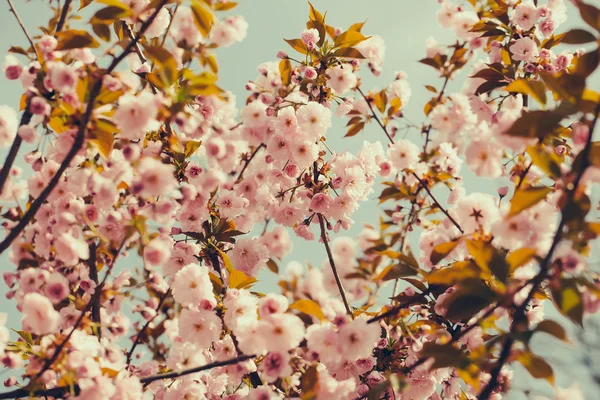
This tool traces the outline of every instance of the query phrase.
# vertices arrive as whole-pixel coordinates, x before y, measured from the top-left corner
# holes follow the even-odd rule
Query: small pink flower
[[[23,71],[23,67],[21,63],[14,55],[9,54],[5,56],[3,67],[3,70],[8,80],[14,80],[19,79]]]
[[[509,48],[512,54],[512,58],[517,61],[524,61],[530,63],[536,62],[539,54],[539,50],[537,44],[530,37],[524,37],[519,39],[513,44]]]
[[[320,213],[326,213],[329,208],[331,204],[331,201],[330,197],[323,193],[317,193],[311,200],[310,205],[310,209],[315,212]]]
[[[24,298],[22,304],[22,310],[23,316],[22,321],[24,330],[29,330],[35,334],[42,335],[55,332],[58,328],[60,321],[59,313],[54,309],[50,300],[46,297],[38,293],[28,293]]]
[[[320,38],[319,33],[317,29],[312,28],[310,29],[306,29],[302,32],[301,37],[302,42],[307,46],[308,50],[312,50],[314,47],[318,42]]]

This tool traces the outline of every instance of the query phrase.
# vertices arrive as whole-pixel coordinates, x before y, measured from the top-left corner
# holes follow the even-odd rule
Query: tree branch
[[[361,95],[367,104],[372,114],[372,118],[376,120],[376,121],[382,129],[391,143],[394,144],[394,140],[393,139],[387,130],[387,128],[381,121],[376,114],[372,106],[370,101],[359,87],[355,88]]]
[[[247,168],[252,160],[256,155],[261,148],[266,147],[262,142],[253,152],[251,155],[246,161],[236,180],[236,182],[241,182],[244,173]]]
[[[345,291],[338,273],[328,241],[327,235],[325,227],[324,218],[321,214],[317,214],[319,221],[320,226],[321,238],[324,244],[328,258],[338,289],[346,310],[347,314],[354,318],[354,316],[347,299]]]
[[[63,6],[55,31],[55,35],[62,30],[66,22],[72,1],[73,0],[65,0],[65,4]]]
[[[524,301],[515,312],[511,326],[511,331],[527,320],[526,310],[535,293],[547,277],[550,269],[553,254],[562,237],[563,230],[567,222],[566,210],[574,200],[578,187],[585,172],[591,164],[589,158],[592,146],[592,139],[593,135],[600,111],[600,103],[597,104],[594,114],[594,119],[590,128],[586,144],[582,152],[582,163],[570,190],[566,193],[567,199],[561,210],[561,218],[553,239],[551,246],[541,264],[539,273],[533,278],[532,287]],[[503,366],[508,360],[514,340],[510,335],[506,340],[502,348],[499,359],[491,374],[489,382],[480,393],[479,400],[488,400],[496,387],[498,378],[501,372]]]
[[[412,174],[417,180],[421,186],[427,192],[429,196],[433,201],[437,208],[440,209],[459,231],[460,231],[462,235],[464,232],[460,226],[456,221],[448,212],[437,200],[433,194],[431,192],[423,180],[420,179],[416,173],[412,172]]]
[[[89,247],[90,255],[88,260],[89,274],[90,279],[95,282],[97,288],[98,288],[99,282],[97,265],[96,252],[97,247],[95,242],[92,242]],[[91,311],[92,321],[97,324],[96,334],[99,339],[102,337],[101,327],[100,300],[100,296],[94,296],[92,299]]]
[[[40,58],[37,52],[37,50],[32,39],[24,25],[17,12],[12,2],[12,0],[7,0],[10,10],[14,15],[17,21],[29,42],[33,50],[36,55],[36,58]]]
[[[141,339],[145,332],[149,326],[156,318],[162,306],[168,297],[171,293],[171,288],[161,297],[159,302],[155,310],[156,314],[149,320],[146,323],[138,333],[136,337],[132,346],[126,356],[126,361],[127,365],[130,365],[132,357],[137,346],[141,343]]]
[[[178,371],[174,371],[145,377],[140,379],[140,381],[144,386],[157,380],[170,379],[174,379],[191,374],[209,370],[220,367],[232,365],[252,359],[256,357],[255,355],[246,355],[223,361],[218,361],[200,366]],[[68,386],[63,386],[51,389],[32,391],[25,388],[18,389],[13,391],[0,394],[0,399],[12,399],[35,396],[39,397],[46,396],[58,397],[63,395],[72,391],[77,394],[81,391],[78,384],[72,388]]]
[[[103,75],[98,78],[90,92],[86,110],[78,128],[73,145],[58,169],[56,173],[41,193],[32,203],[30,207],[18,223],[8,234],[0,244],[0,254],[2,254],[21,233],[34,217],[39,209],[57,185],[65,171],[68,167],[84,144],[86,130],[94,109],[96,99],[100,93],[102,86],[102,76],[112,73],[115,69],[126,57],[133,49],[139,40],[155,19],[160,11],[169,0],[162,0],[156,8],[152,15],[143,24],[135,40],[130,43],[119,56],[114,59]]]

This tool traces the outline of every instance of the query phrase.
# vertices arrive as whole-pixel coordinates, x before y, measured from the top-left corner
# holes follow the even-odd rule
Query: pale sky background
[[[452,32],[438,26],[435,13],[439,6],[436,0],[314,0],[313,4],[321,12],[328,11],[327,20],[329,24],[346,28],[353,23],[367,20],[363,33],[381,35],[386,43],[386,59],[381,76],[375,79],[366,68],[361,74],[366,88],[384,87],[393,80],[395,71],[406,71],[414,93],[404,113],[417,124],[423,120],[423,106],[433,95],[423,87],[427,84],[440,88],[442,82],[433,69],[416,62],[425,56],[425,40],[432,35],[442,44],[451,44],[456,40]],[[298,38],[307,19],[308,5],[304,0],[241,0],[239,6],[228,14],[242,14],[249,23],[248,37],[240,44],[218,51],[220,85],[237,95],[240,107],[248,93],[244,90],[245,82],[257,76],[256,67],[263,62],[275,60],[278,49],[293,52],[282,38]],[[588,400],[598,398],[598,388],[591,375],[600,376],[600,360],[590,367],[583,364],[584,355],[598,359],[600,355],[599,325],[597,317],[595,321],[585,321],[590,330],[585,334],[591,339],[591,347],[567,346],[545,336],[534,339],[536,351],[554,365],[558,385],[564,387],[577,382],[584,391]],[[378,126],[372,125],[355,137],[342,140],[345,122],[338,121],[327,135],[330,147],[339,153],[346,149],[353,151],[361,147],[363,140],[380,141],[386,146],[385,138]],[[46,25],[49,13],[46,0],[12,0],[32,35],[40,34],[38,26]],[[4,0],[0,0],[0,54],[4,54],[11,45],[26,47],[27,43]],[[533,379],[521,368],[515,368],[514,391],[509,395],[509,399],[525,399],[522,389],[534,388],[532,396],[543,395],[553,399],[552,389],[547,383]],[[280,266],[292,260],[320,265],[326,257],[322,244],[294,239],[294,251]],[[377,223],[377,196],[382,187],[376,187],[371,201],[362,205],[355,217],[356,224],[346,235],[352,236],[359,232],[363,223]],[[467,192],[482,191],[493,193],[497,187],[509,184],[501,179],[478,179],[467,173],[466,165],[463,170]],[[0,81],[0,103],[17,108],[21,89],[20,84],[8,81],[2,77]],[[3,299],[7,288],[0,282],[0,310],[9,314],[9,326],[16,328],[20,327],[14,302]],[[577,10],[569,4],[569,21],[558,30],[583,26]],[[268,271],[260,276],[262,281],[259,287],[264,291],[275,287],[276,277]],[[448,93],[459,91],[470,69],[466,68],[448,88]],[[561,320],[573,335],[578,331],[574,326],[557,315],[549,303],[546,312],[553,319]],[[2,256],[0,271],[11,270],[15,267]],[[417,244],[419,229],[411,237],[412,248],[418,250]],[[406,138],[420,140],[420,133],[412,129]],[[139,259],[127,258],[130,267],[140,266]],[[593,83],[600,90],[600,76],[596,73]],[[22,157],[28,150],[22,149],[16,164],[23,164]],[[0,161],[5,158],[6,150],[1,150]],[[0,378],[5,380],[6,374],[0,371]]]

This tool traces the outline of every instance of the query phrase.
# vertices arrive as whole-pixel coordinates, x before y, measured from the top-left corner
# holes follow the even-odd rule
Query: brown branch
[[[249,158],[245,161],[245,163],[236,180],[236,182],[241,182],[242,178],[243,180],[243,175],[245,171],[254,157],[255,157],[259,150],[264,147],[266,148],[265,144],[261,143],[253,152]]]
[[[21,136],[17,134],[14,139],[10,149],[3,166],[0,172],[0,194],[2,194],[11,169],[13,164],[20,149],[22,142]],[[32,115],[29,109],[29,101],[26,106],[25,110],[21,118],[19,126],[27,125],[31,121]]]
[[[65,171],[68,167],[84,144],[86,130],[94,109],[95,102],[102,88],[102,76],[100,76],[91,89],[85,113],[79,125],[74,142],[71,148],[55,174],[48,184],[36,199],[32,202],[31,206],[19,222],[8,234],[0,244],[0,254],[2,254],[21,233],[34,217],[39,209],[57,185]],[[114,59],[103,75],[111,74],[115,69],[126,57],[133,49],[141,37],[155,19],[162,8],[170,0],[162,0],[148,20],[144,22],[138,34],[134,40],[130,42],[119,56]]]
[[[371,104],[371,102],[366,96],[360,88],[361,87],[357,87],[356,89],[361,95],[367,104],[370,110],[372,115],[371,115],[373,119],[377,120],[376,121],[382,129],[391,143],[394,144],[394,140],[393,139],[389,133],[386,126],[383,124],[376,114]]]
[[[421,186],[427,192],[429,196],[433,201],[437,208],[440,209],[453,224],[461,233],[465,233],[464,232],[460,226],[456,221],[441,204],[440,204],[424,182],[420,179],[416,173],[412,172],[412,174],[417,180]]]
[[[96,284],[96,288],[98,288],[99,282],[97,264],[97,256],[96,252],[97,246],[95,242],[92,242],[89,247],[90,256],[88,260],[89,274],[90,279]],[[92,299],[91,311],[92,321],[97,325],[96,330],[96,334],[99,339],[102,337],[101,327],[100,300],[100,296],[94,296]]]
[[[74,332],[76,331],[88,311],[92,308],[94,304],[99,302],[103,287],[111,272],[121,251],[125,244],[125,240],[123,240],[116,252],[108,267],[105,275],[102,281],[96,288],[92,297],[84,309],[75,323],[72,329],[64,340],[56,347],[52,357],[45,362],[43,367],[38,373],[33,380],[37,380],[45,371],[49,369],[58,358],[60,354],[69,341]]]
[[[141,339],[145,332],[149,326],[157,317],[161,308],[168,297],[171,293],[171,288],[161,297],[159,302],[155,310],[156,314],[150,319],[146,323],[138,333],[136,337],[132,346],[126,356],[126,361],[127,365],[130,365],[132,357],[137,346],[141,343]]]
[[[65,0],[65,4],[63,6],[55,31],[55,35],[62,30],[66,22],[72,1],[73,0]]]
[[[516,309],[511,326],[511,332],[527,321],[526,310],[535,293],[549,274],[553,254],[562,238],[563,230],[567,223],[566,210],[573,202],[578,188],[584,173],[591,164],[589,158],[592,146],[592,138],[598,119],[600,112],[600,103],[597,104],[594,114],[594,119],[590,128],[586,145],[582,152],[582,163],[570,190],[568,190],[566,195],[567,199],[564,204],[561,210],[561,218],[549,250],[540,265],[540,272],[533,278],[532,287],[525,301]],[[496,387],[498,378],[504,365],[508,360],[512,346],[515,339],[509,336],[506,340],[501,350],[500,356],[496,365],[491,374],[489,382],[480,393],[479,400],[488,400]]]
[[[236,364],[257,357],[254,355],[246,355],[227,360],[218,361],[200,366],[178,371],[174,371],[141,378],[140,381],[142,384],[146,385],[158,380],[169,379],[174,379],[191,374],[209,370],[212,369]],[[25,388],[18,389],[13,391],[0,394],[0,399],[11,399],[35,396],[47,396],[58,397],[71,392],[71,390],[77,395],[80,391],[79,385],[74,385],[72,388],[68,386],[63,386],[51,389],[32,391]]]
[[[353,312],[350,307],[339,275],[337,270],[329,244],[325,227],[324,217],[320,214],[317,214],[319,221],[321,234],[321,238],[324,244],[328,258],[338,289],[346,310],[347,314],[354,318]]]
[[[33,50],[36,55],[36,58],[40,58],[37,52],[37,50],[32,39],[24,25],[17,12],[12,2],[12,0],[7,0],[10,10],[14,15],[17,21],[29,42]]]

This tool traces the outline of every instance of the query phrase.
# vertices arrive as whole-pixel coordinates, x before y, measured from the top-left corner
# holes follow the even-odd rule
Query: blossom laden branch
[[[0,244],[0,254],[2,254],[21,233],[34,217],[39,209],[58,184],[62,176],[84,144],[88,124],[92,116],[96,99],[99,96],[103,83],[102,79],[98,78],[90,91],[86,110],[81,120],[72,146],[57,171],[48,184],[36,199],[32,203],[30,207],[25,214],[19,221],[16,226],[11,229],[8,234]],[[156,18],[162,8],[166,5],[169,0],[161,0],[150,17],[143,23],[135,39],[128,44],[119,56],[114,59],[103,75],[111,74],[135,47],[140,39]]]
[[[345,291],[335,264],[333,256],[330,248],[326,230],[324,218],[322,214],[317,214],[319,222],[321,239],[324,244],[328,258],[329,263],[333,273],[339,293],[343,302],[345,308],[348,315],[354,318],[353,313],[349,305]]]

